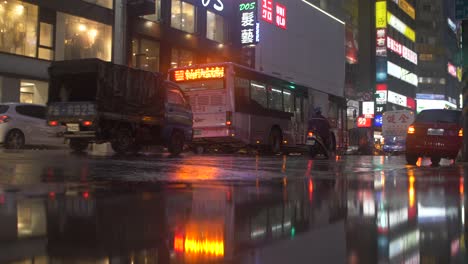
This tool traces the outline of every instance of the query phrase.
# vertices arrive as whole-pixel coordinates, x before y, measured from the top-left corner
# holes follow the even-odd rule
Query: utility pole
[[[462,158],[464,162],[468,162],[468,81],[468,24],[468,20],[462,20],[462,59],[463,75],[462,84],[463,116],[463,147]]]

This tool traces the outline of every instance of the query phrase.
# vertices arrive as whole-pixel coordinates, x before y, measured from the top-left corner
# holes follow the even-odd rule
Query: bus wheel
[[[275,154],[279,153],[281,150],[281,131],[277,128],[273,128],[270,134],[270,151]]]
[[[205,150],[203,146],[199,145],[197,145],[193,147],[193,151],[194,153],[199,155],[203,154]]]

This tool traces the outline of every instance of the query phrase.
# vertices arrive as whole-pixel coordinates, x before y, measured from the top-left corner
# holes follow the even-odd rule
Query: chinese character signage
[[[257,12],[256,1],[252,1],[250,2],[246,2],[239,5],[240,16],[241,44],[244,45],[252,45],[258,43],[259,28],[258,26],[259,24],[257,20]]]
[[[262,19],[268,22],[269,23],[273,23],[273,0],[262,0],[262,10],[261,8],[262,15]]]
[[[286,29],[286,20],[287,20],[286,16],[287,10],[285,6],[281,4],[273,2],[275,1],[273,0],[262,0],[261,12],[262,18],[265,21],[271,24],[275,24],[278,27],[282,29]]]
[[[276,6],[276,25],[281,28],[284,29],[286,29],[286,7],[282,5],[277,3]]]
[[[382,28],[386,28],[387,26],[387,5],[386,1],[378,1],[380,2],[376,2],[376,29]]]
[[[195,68],[179,70],[174,71],[174,75],[173,78],[176,82],[185,81],[197,80],[208,79],[215,79],[224,78],[225,74],[225,70],[224,67],[206,67],[204,68]]]
[[[417,65],[418,61],[418,58],[416,53],[405,46],[401,44],[392,38],[388,36],[387,37],[387,48],[394,52],[400,56],[416,65]]]
[[[368,128],[372,126],[372,120],[371,118],[359,117],[358,116],[357,123],[357,127],[362,128]]]

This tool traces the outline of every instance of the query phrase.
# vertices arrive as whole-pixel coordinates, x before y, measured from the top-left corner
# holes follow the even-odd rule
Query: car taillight
[[[227,113],[226,111],[226,126],[231,126],[232,124],[232,112],[228,111]]]
[[[58,121],[52,120],[50,121],[48,121],[48,125],[51,126],[58,126]]]
[[[82,124],[83,126],[88,127],[93,125],[93,122],[91,121],[83,121]]]
[[[458,132],[458,136],[461,137],[463,137],[463,128],[461,128]]]
[[[407,134],[415,134],[415,127],[413,126],[409,126],[407,132]]]
[[[313,137],[314,133],[311,131],[308,132],[308,137]]]
[[[10,121],[11,120],[9,116],[5,115],[1,115],[3,116],[0,116],[0,124],[2,123],[6,123]]]

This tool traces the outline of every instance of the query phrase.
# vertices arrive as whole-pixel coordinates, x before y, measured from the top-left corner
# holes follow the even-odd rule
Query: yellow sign
[[[463,68],[459,67],[457,67],[457,77],[460,83],[461,81],[462,83],[463,73]]]
[[[387,26],[387,16],[386,18],[387,10],[387,6],[386,1],[378,1],[380,2],[376,2],[376,28],[386,28]]]
[[[413,19],[415,19],[415,8],[409,4],[406,0],[399,0],[399,2],[398,4],[401,9]]]
[[[415,42],[416,38],[416,34],[415,31],[402,22],[402,21],[395,16],[393,15],[389,12],[387,12],[387,16],[388,24],[398,31],[404,35],[409,39],[414,42]]]

